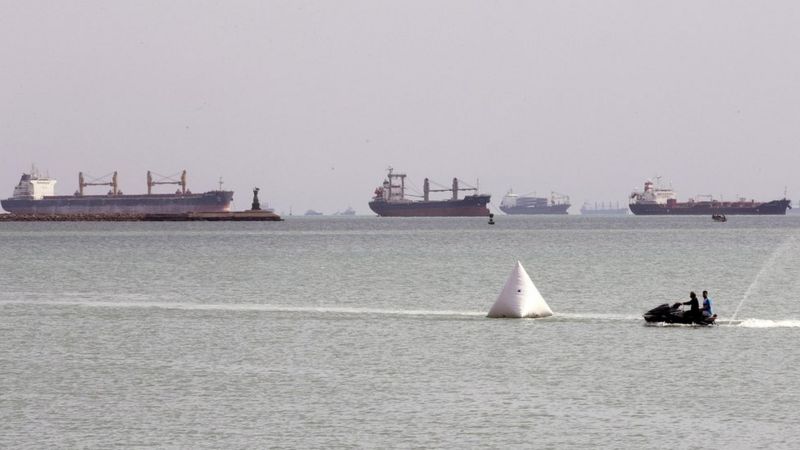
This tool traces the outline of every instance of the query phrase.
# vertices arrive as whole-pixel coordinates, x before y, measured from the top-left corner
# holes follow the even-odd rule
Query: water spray
[[[744,302],[748,299],[753,289],[758,283],[762,276],[767,270],[767,269],[772,267],[779,256],[786,252],[790,246],[795,240],[795,236],[791,236],[785,240],[783,244],[775,250],[769,258],[760,269],[752,283],[748,287],[742,299],[735,310],[733,316],[728,320],[728,325],[732,324]]]

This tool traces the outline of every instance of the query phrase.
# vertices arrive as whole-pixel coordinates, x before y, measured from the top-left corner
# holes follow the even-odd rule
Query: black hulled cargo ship
[[[514,194],[510,190],[504,197],[499,208],[505,213],[511,215],[515,215],[519,214],[526,215],[533,215],[546,214],[550,215],[557,214],[567,214],[567,210],[571,206],[569,198],[570,197],[552,192],[550,198]]]
[[[79,173],[79,188],[74,195],[55,195],[56,180],[48,177],[43,177],[33,171],[29,174],[23,174],[11,198],[0,201],[1,208],[13,214],[24,215],[80,215],[173,214],[229,212],[234,192],[219,190],[195,194],[186,189],[186,170],[181,175],[180,180],[154,181],[150,171],[147,175],[147,194],[124,195],[118,188],[117,173],[113,173],[109,182],[85,181],[83,174]],[[173,194],[153,194],[151,188],[161,184],[175,184],[181,187]],[[88,195],[83,192],[87,186],[106,185],[112,187],[106,195]]]
[[[790,200],[785,199],[762,202],[742,198],[737,201],[720,201],[707,196],[697,199],[690,199],[686,202],[678,202],[675,193],[672,189],[655,186],[653,182],[649,180],[645,182],[643,191],[635,191],[631,194],[629,206],[632,213],[638,215],[773,215],[785,215],[787,210],[791,207]]]
[[[490,200],[490,195],[482,194],[477,194],[477,188],[459,188],[459,179],[453,178],[452,188],[430,189],[431,182],[427,177],[424,181],[422,200],[411,200],[406,193],[405,182],[406,174],[393,174],[393,169],[389,167],[387,178],[374,192],[374,196],[369,203],[370,209],[380,216],[389,217],[454,217],[487,216],[489,212],[487,205]],[[452,192],[452,198],[445,200],[430,200],[430,192]],[[470,191],[475,193],[458,199],[458,191]]]

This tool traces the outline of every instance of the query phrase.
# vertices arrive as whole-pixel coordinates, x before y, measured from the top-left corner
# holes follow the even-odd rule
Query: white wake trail
[[[393,309],[321,306],[297,306],[247,303],[223,304],[210,304],[167,302],[146,302],[74,301],[40,301],[0,300],[0,305],[12,305],[65,306],[99,308],[124,308],[145,309],[149,308],[192,311],[233,311],[244,312],[248,311],[320,314],[375,315],[457,317],[486,317],[486,311],[429,310],[421,309]],[[529,320],[556,322],[585,322],[608,321],[621,322],[642,321],[641,315],[597,313],[555,313],[552,317],[541,319],[522,319]],[[750,318],[737,321],[725,319],[721,326],[727,327],[758,328],[800,328],[800,320],[794,319],[773,320]]]
[[[755,319],[743,319],[737,326],[745,328],[800,328],[800,320],[777,320]]]
[[[410,310],[370,308],[344,307],[310,306],[289,306],[285,305],[236,303],[232,304],[213,304],[166,302],[118,302],[96,301],[0,301],[0,304],[17,305],[45,305],[91,307],[102,308],[152,308],[182,310],[217,311],[247,311],[280,312],[320,313],[349,314],[384,315],[432,316],[485,316],[486,312],[474,311],[426,310],[408,309]]]

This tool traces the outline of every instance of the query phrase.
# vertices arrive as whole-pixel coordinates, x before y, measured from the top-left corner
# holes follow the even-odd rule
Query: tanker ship
[[[57,180],[39,174],[33,169],[30,173],[23,173],[19,183],[14,190],[13,197],[0,201],[3,209],[13,214],[24,215],[115,215],[138,214],[171,214],[229,212],[234,192],[219,190],[195,194],[187,189],[186,170],[182,172],[179,180],[169,178],[154,180],[151,171],[147,173],[147,194],[124,195],[118,187],[117,172],[112,172],[110,181],[85,180],[83,173],[79,173],[78,190],[72,195],[55,195],[55,186]],[[154,194],[151,188],[163,184],[179,185],[179,189],[173,194]],[[106,195],[87,195],[84,191],[87,186],[111,186]]]
[[[787,208],[791,208],[790,200],[785,199],[762,202],[741,198],[737,201],[718,201],[709,196],[700,196],[696,199],[690,199],[686,202],[678,202],[675,192],[670,188],[655,186],[653,182],[648,180],[644,184],[644,191],[635,191],[631,193],[629,205],[631,212],[638,215],[785,215]]]
[[[460,188],[458,178],[453,179],[451,188],[431,189],[430,184],[433,182],[426,177],[424,181],[422,200],[412,200],[406,197],[416,197],[406,193],[405,179],[407,174],[399,174],[393,173],[393,169],[389,167],[387,178],[382,185],[375,189],[373,198],[369,203],[370,209],[380,216],[389,217],[397,217],[472,216],[487,216],[489,212],[487,205],[490,200],[490,195],[476,193],[478,188]],[[452,192],[452,198],[444,200],[431,200],[429,194],[433,192]],[[470,191],[474,194],[466,195],[461,199],[457,198],[460,191]]]
[[[510,215],[525,214],[523,215],[554,214],[567,214],[567,210],[571,206],[570,201],[568,196],[563,195],[552,192],[550,199],[542,197],[519,195],[509,191],[504,197],[499,208],[505,213]]]

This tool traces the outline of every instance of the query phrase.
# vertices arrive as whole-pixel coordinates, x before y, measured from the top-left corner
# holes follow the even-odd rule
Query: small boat
[[[711,217],[713,218],[711,219],[717,222],[726,222],[727,220],[726,216],[723,214],[713,214]]]
[[[682,303],[676,303],[672,305],[665,304],[660,305],[642,315],[646,322],[651,323],[682,324],[713,325],[717,317],[716,313],[710,317],[702,316],[693,317],[689,312],[682,309]]]

